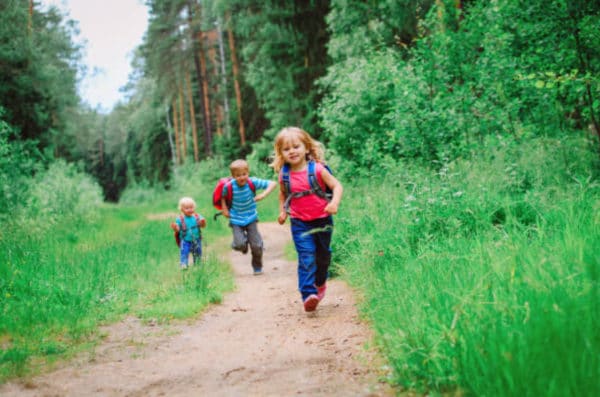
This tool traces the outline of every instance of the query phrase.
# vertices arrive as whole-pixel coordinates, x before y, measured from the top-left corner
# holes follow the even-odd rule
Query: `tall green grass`
[[[100,338],[98,327],[130,315],[153,321],[164,322],[197,314],[208,304],[221,301],[223,293],[234,286],[230,268],[216,258],[218,241],[229,234],[226,226],[211,221],[204,231],[204,258],[201,264],[183,273],[179,268],[179,256],[169,224],[177,214],[177,201],[180,195],[196,195],[200,212],[211,215],[209,194],[205,192],[184,192],[154,195],[153,201],[132,206],[100,204],[99,191],[80,174],[63,164],[32,182],[28,202],[10,218],[4,218],[0,238],[0,381],[33,372],[43,363],[66,357]]]
[[[536,142],[535,147],[521,153],[509,148],[497,150],[492,156],[440,165],[436,172],[406,167],[382,184],[367,180],[367,186],[346,189],[342,211],[337,219],[334,260],[339,270],[358,288],[364,291],[363,309],[375,328],[378,341],[393,369],[394,383],[402,387],[437,394],[449,390],[459,390],[466,395],[489,396],[533,396],[600,395],[600,386],[596,380],[600,374],[600,296],[598,288],[600,264],[600,185],[592,179],[584,177],[583,160],[573,153],[568,158],[554,155],[562,143],[548,144]]]
[[[13,214],[1,217],[0,240],[0,383],[11,377],[32,373],[41,365],[65,357],[99,340],[98,327],[132,314],[142,319],[162,322],[194,316],[209,304],[221,301],[223,293],[233,288],[233,276],[228,265],[218,259],[217,254],[228,250],[231,231],[225,218],[213,220],[212,191],[217,178],[230,172],[216,161],[199,166],[182,167],[176,172],[170,192],[143,185],[133,186],[124,193],[122,203],[118,205],[102,204],[98,185],[71,166],[58,162],[36,178],[26,189],[28,199]],[[169,225],[178,214],[178,199],[183,196],[192,196],[198,204],[197,211],[207,219],[207,227],[203,231],[203,259],[201,264],[183,272],[179,269],[179,252]],[[277,215],[277,196],[273,194],[258,204],[262,221],[273,221]]]
[[[166,220],[147,220],[141,208],[104,208],[100,211],[102,223],[97,225],[83,224],[60,225],[42,236],[17,236],[2,239],[2,268],[0,333],[3,343],[0,358],[0,379],[27,371],[29,360],[70,352],[79,344],[97,337],[96,331],[99,325],[117,320],[126,314],[161,321],[192,316],[208,304],[220,301],[223,292],[232,288],[232,280],[229,268],[217,260],[215,253],[205,249],[204,259],[200,266],[193,267],[187,272],[181,272],[178,267],[178,251]]]

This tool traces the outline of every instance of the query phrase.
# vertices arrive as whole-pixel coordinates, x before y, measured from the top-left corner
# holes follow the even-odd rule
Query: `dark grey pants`
[[[257,226],[257,222],[253,222],[245,226],[231,225],[233,232],[233,237],[232,248],[243,253],[248,252],[248,246],[250,246],[252,257],[252,261],[251,263],[254,270],[262,269],[263,242]]]

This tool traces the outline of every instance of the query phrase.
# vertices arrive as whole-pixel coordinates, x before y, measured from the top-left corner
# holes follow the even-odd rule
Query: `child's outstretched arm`
[[[278,223],[280,224],[284,224],[287,218],[287,214],[286,210],[284,206],[285,202],[285,195],[283,190],[283,186],[280,186],[279,197],[279,206],[280,212],[278,218]]]
[[[228,218],[230,217],[229,210],[226,203],[226,200],[223,196],[221,199],[221,208],[222,208],[221,212],[224,216]]]
[[[343,193],[343,187],[339,181],[326,169],[324,169],[321,174],[322,178],[325,183],[332,191],[333,195],[331,200],[324,209],[324,211],[332,215],[337,213],[338,209]]]
[[[176,222],[172,222],[170,225],[170,226],[175,232],[179,232],[180,231],[180,227],[179,226]]]
[[[256,195],[255,198],[255,202],[259,201],[263,199],[269,194],[277,187],[277,183],[273,181],[269,181],[267,188],[262,192],[261,193]]]

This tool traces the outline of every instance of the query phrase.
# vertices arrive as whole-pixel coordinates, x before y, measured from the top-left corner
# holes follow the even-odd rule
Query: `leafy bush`
[[[332,149],[350,163],[344,167],[354,169],[358,174],[368,175],[374,168],[382,163],[387,155],[393,153],[397,156],[402,156],[402,150],[398,151],[400,145],[390,139],[391,125],[383,116],[399,105],[393,96],[397,58],[390,54],[374,54],[368,59],[352,59],[336,67],[336,71],[327,79],[322,80],[323,84],[336,87],[336,94],[324,99],[321,112],[322,124],[327,132],[326,137]]]
[[[345,159],[353,174],[373,175],[397,158],[439,162],[467,157],[487,148],[491,138],[512,139],[520,143],[539,136],[555,137],[570,134],[587,135],[587,130],[597,128],[600,88],[600,63],[592,61],[600,51],[600,39],[597,34],[598,20],[590,17],[600,13],[600,9],[581,3],[578,10],[571,3],[555,2],[549,7],[543,0],[528,3],[531,12],[523,12],[523,5],[512,1],[476,2],[467,4],[463,13],[454,12],[454,1],[437,2],[425,19],[419,21],[421,35],[405,50],[388,46],[372,46],[370,51],[352,52],[344,59],[337,45],[353,35],[335,21],[329,21],[334,27],[331,52],[339,61],[331,66],[327,76],[320,80],[327,92],[320,109],[320,117],[332,150]],[[372,33],[383,26],[371,21]],[[361,32],[366,26],[357,26],[353,31]],[[356,18],[351,9],[348,18]],[[588,149],[598,145],[597,139]],[[344,13],[334,6],[335,13]],[[581,30],[571,29],[574,24]]]
[[[121,197],[119,199],[119,203],[125,205],[140,205],[155,202],[164,195],[164,188],[157,186],[152,186],[147,182],[142,182],[128,185],[126,189],[121,193]]]
[[[41,157],[35,149],[33,144],[27,142],[15,141],[11,139],[15,133],[13,128],[2,120],[3,110],[0,106],[0,218],[2,218],[24,202],[26,196],[27,186],[26,182],[41,166]]]
[[[215,158],[206,160],[200,163],[183,165],[177,168],[174,173],[172,186],[172,190],[184,192],[185,191],[194,191],[198,190],[198,186],[203,183],[208,183],[210,186],[210,180],[215,182],[221,177],[229,174],[228,164],[224,164],[224,160],[221,158]]]
[[[101,188],[88,176],[78,171],[75,166],[59,160],[51,164],[47,171],[39,173],[28,185],[28,196],[25,204],[21,209],[23,219],[29,219],[37,225],[52,225],[58,223],[80,222],[84,220],[88,221],[97,216],[97,208],[102,202]]]

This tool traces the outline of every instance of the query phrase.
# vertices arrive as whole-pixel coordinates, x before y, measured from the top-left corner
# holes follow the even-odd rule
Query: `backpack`
[[[175,241],[178,247],[181,247],[181,235],[186,233],[186,228],[187,228],[184,217],[185,216],[181,215],[179,217],[181,225],[180,228],[180,232],[174,231],[174,235]],[[199,215],[196,213],[194,213],[194,217],[196,218],[196,222],[200,232],[200,225],[201,221]]]
[[[213,191],[212,199],[213,205],[217,210],[222,211],[223,209],[221,202],[223,189],[226,185],[226,194],[225,199],[227,208],[231,208],[233,195],[233,189],[232,184],[234,179],[231,177],[224,177],[219,179]],[[256,193],[256,188],[254,184],[250,178],[248,178],[247,183],[254,195]],[[214,217],[215,219],[221,213],[217,213]]]
[[[319,184],[316,172],[316,164],[314,160],[309,160],[307,167],[307,175],[311,188],[308,190],[299,192],[291,193],[290,174],[290,169],[289,164],[285,163],[281,170],[282,176],[282,181],[284,188],[284,192],[285,198],[284,207],[289,213],[289,206],[292,198],[297,198],[313,194],[330,201],[333,195],[332,191],[326,184],[324,188]],[[327,164],[322,165],[333,175],[333,173]]]

